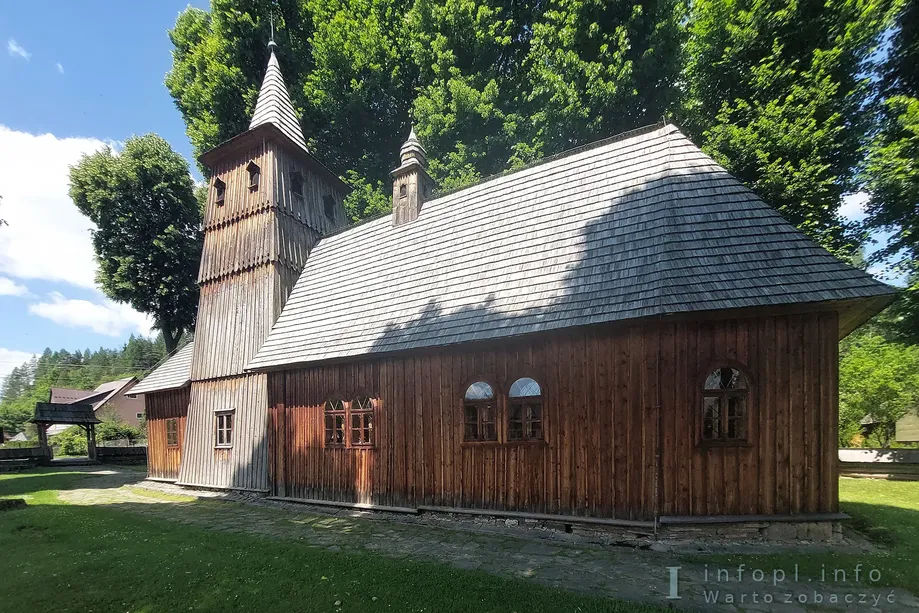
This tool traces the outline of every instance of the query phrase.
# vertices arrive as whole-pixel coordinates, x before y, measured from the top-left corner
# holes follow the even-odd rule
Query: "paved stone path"
[[[60,499],[72,504],[93,505],[124,504],[127,511],[211,530],[241,532],[303,543],[308,546],[355,553],[371,552],[390,557],[407,557],[449,564],[454,567],[531,580],[554,587],[690,610],[721,611],[778,611],[837,610],[898,612],[919,612],[919,600],[904,590],[861,586],[840,587],[801,577],[796,582],[791,573],[773,586],[773,576],[755,577],[750,567],[738,583],[736,569],[732,570],[730,583],[717,584],[714,577],[705,580],[706,565],[690,562],[679,554],[524,537],[490,525],[455,524],[432,525],[419,517],[295,505],[256,499],[250,496],[187,490],[172,485],[145,481],[137,470],[85,469],[95,477],[81,482],[84,487],[60,492]],[[669,599],[672,575],[676,575],[678,599]],[[718,592],[717,605],[707,601],[704,593]],[[815,604],[817,593],[823,601]],[[833,607],[834,594],[839,603]]]

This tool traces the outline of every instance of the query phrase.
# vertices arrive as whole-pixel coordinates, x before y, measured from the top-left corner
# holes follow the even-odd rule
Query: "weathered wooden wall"
[[[267,380],[265,375],[244,375],[245,367],[262,345],[294,286],[310,252],[321,236],[348,223],[342,204],[346,187],[316,171],[316,165],[269,140],[247,150],[230,149],[211,171],[227,185],[223,205],[218,207],[212,178],[204,220],[205,237],[199,277],[201,286],[191,378],[187,434],[178,482],[199,486],[267,490],[267,459],[265,443],[267,407]],[[232,448],[215,448],[215,410],[234,410],[234,440]],[[290,194],[290,172],[299,171],[304,177],[302,198]],[[261,167],[258,189],[250,188],[247,167],[251,160]],[[330,216],[326,214],[324,197],[331,195],[335,205]]]
[[[268,487],[266,428],[267,406],[267,380],[265,374],[255,374],[210,381],[192,381],[186,437],[178,483],[186,485],[265,491]],[[233,442],[230,448],[215,448],[215,411],[234,411]]]
[[[182,447],[184,443],[186,420],[189,402],[189,389],[187,386],[181,389],[144,394],[147,425],[148,448],[147,453],[148,476],[152,478],[177,480],[182,457]],[[166,427],[166,419],[177,419],[178,431],[178,447],[167,446]]]
[[[833,311],[720,322],[686,322],[664,327],[661,334],[662,480],[662,514],[669,515],[786,514],[838,511],[837,427],[838,411],[838,317]],[[719,360],[743,363],[753,380],[750,395],[750,445],[746,447],[706,448],[697,446],[698,422],[694,421],[700,405],[701,376]]]
[[[836,511],[836,316],[831,313],[723,321],[654,323],[626,328],[596,328],[506,342],[344,364],[323,365],[294,371],[269,373],[269,463],[272,495],[399,506],[461,507],[585,515],[623,519],[650,519],[656,514],[705,515]],[[468,383],[481,377],[503,394],[517,377],[535,377],[543,387],[545,443],[501,444],[463,443],[462,396]],[[754,379],[749,399],[751,440],[745,448],[699,447],[702,380],[709,369],[726,362],[745,364]],[[351,395],[364,389],[378,399],[374,449],[324,449],[322,405],[331,394]]]

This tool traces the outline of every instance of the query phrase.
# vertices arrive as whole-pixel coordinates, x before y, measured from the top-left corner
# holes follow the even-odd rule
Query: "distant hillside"
[[[56,351],[47,348],[40,357],[36,357],[13,370],[3,383],[0,393],[0,428],[8,433],[15,433],[23,430],[26,422],[33,414],[35,402],[47,402],[51,387],[66,387],[78,389],[93,389],[102,383],[112,380],[145,373],[167,354],[161,336],[155,340],[132,336],[122,349],[103,349],[71,352],[63,349]]]

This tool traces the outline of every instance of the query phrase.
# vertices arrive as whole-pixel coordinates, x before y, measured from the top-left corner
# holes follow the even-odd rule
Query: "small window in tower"
[[[223,206],[225,201],[226,186],[225,182],[218,178],[215,178],[214,184],[215,190],[215,199],[217,206]]]
[[[304,179],[302,173],[299,171],[292,171],[290,174],[290,189],[291,193],[298,197],[302,198],[304,193]]]
[[[336,205],[333,195],[328,194],[323,197],[324,211],[327,218],[334,221],[335,215],[335,211]]]
[[[249,186],[250,190],[257,190],[259,186],[260,178],[260,167],[253,162],[251,162],[247,165],[247,169],[249,177]]]
[[[400,185],[399,193],[400,197],[406,197],[407,195],[407,187],[404,183]]]

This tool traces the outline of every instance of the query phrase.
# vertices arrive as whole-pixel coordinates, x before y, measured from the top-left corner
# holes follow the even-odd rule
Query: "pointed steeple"
[[[276,44],[273,39],[269,43],[270,57],[250,125],[250,129],[269,122],[276,126],[297,145],[308,151],[302,130],[296,115],[275,54]]]

